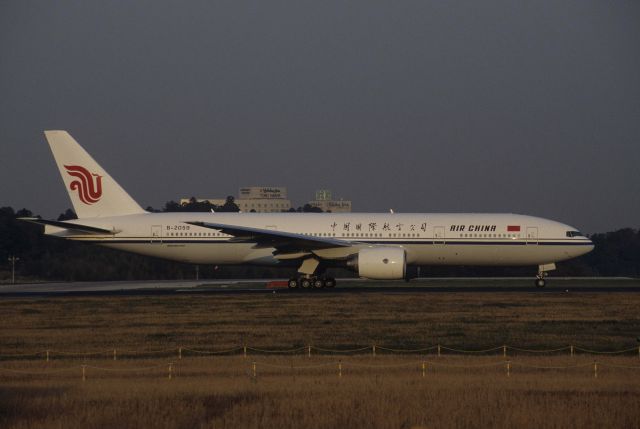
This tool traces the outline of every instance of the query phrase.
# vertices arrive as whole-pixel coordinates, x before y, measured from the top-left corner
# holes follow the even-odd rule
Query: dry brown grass
[[[441,343],[452,347],[480,349],[505,343],[528,348],[553,348],[574,344],[595,349],[621,349],[635,346],[640,327],[637,311],[640,297],[635,294],[417,294],[218,296],[83,298],[6,300],[0,303],[3,321],[0,331],[0,353],[27,353],[49,349],[67,351],[121,350],[118,361],[99,356],[63,356],[52,352],[50,363],[42,357],[3,358],[0,373],[0,428],[60,427],[69,428],[139,427],[177,428],[210,427],[356,428],[529,427],[574,428],[605,427],[640,427],[640,369],[618,368],[640,366],[637,352],[622,356],[559,355],[551,356],[511,355],[512,369],[509,378],[500,352],[491,356],[378,355],[324,356],[241,355],[200,357],[186,351],[179,361],[174,351],[154,354],[126,354],[124,350],[188,347],[214,350],[237,346],[245,341],[254,347],[287,348],[309,344],[339,349],[374,344],[405,348]],[[173,380],[168,379],[168,362],[174,361]],[[599,360],[598,378],[594,378],[593,359]],[[421,361],[428,361],[426,377],[422,377]],[[537,369],[530,366],[569,367],[564,369]],[[338,359],[343,360],[342,378],[338,376]],[[253,361],[257,362],[257,378],[252,375]],[[83,383],[81,365],[88,365]],[[158,365],[156,369],[128,371]],[[29,371],[27,375],[6,370]]]
[[[375,344],[409,348],[440,343],[459,348],[485,348],[502,344],[547,348],[561,347],[572,343],[593,348],[620,349],[634,345],[639,331],[640,319],[637,312],[640,302],[639,294],[565,294],[487,293],[417,294],[291,295],[287,294],[206,296],[112,297],[15,300],[0,301],[3,326],[0,335],[1,353],[55,349],[86,351],[117,348],[130,349],[150,349],[194,345],[211,348],[226,348],[245,343],[262,348],[287,348],[309,344],[346,348]]]

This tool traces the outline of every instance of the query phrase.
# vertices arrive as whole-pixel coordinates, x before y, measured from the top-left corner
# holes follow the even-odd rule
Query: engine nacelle
[[[405,278],[406,270],[406,255],[404,249],[396,247],[374,247],[370,248],[361,249],[358,254],[348,261],[348,266],[352,268],[358,272],[359,276],[371,279],[401,279]]]

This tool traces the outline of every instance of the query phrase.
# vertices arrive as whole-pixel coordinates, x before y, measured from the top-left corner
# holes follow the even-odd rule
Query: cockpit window
[[[581,232],[577,231],[567,231],[566,234],[567,237],[582,237],[584,236]]]

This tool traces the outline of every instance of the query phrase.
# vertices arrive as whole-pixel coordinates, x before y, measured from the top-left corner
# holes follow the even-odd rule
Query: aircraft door
[[[162,242],[162,226],[160,225],[152,225],[151,228],[151,238],[150,242],[153,243],[161,244]]]
[[[538,228],[536,227],[527,227],[526,236],[526,243],[529,245],[537,245],[538,243]]]
[[[444,244],[445,242],[445,230],[444,226],[435,226],[434,228],[434,232],[433,236],[434,244]]]

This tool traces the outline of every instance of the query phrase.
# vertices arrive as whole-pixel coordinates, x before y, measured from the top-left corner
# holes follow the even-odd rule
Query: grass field
[[[211,295],[6,299],[0,303],[3,322],[0,331],[0,355],[51,351],[48,363],[43,354],[0,358],[0,428],[52,427],[76,428],[107,427],[306,427],[310,428],[491,427],[640,427],[640,365],[636,337],[640,334],[639,293],[598,294],[466,293],[432,293]],[[245,359],[241,350],[232,355],[207,355],[186,350],[215,351],[244,345],[266,349],[289,349],[313,345],[320,348],[345,349],[372,346],[409,350],[439,344],[458,349],[478,350],[506,344],[527,349],[552,349],[573,345],[587,349],[610,351],[637,348],[621,355],[592,355],[577,351],[572,358],[567,350],[541,355],[510,350],[506,359],[500,350],[485,355],[444,353],[398,354],[379,349],[375,358],[370,348],[359,354],[306,354],[305,349],[290,355],[252,352]],[[113,348],[119,352],[116,362],[112,358]],[[175,352],[184,346],[182,360]],[[597,379],[594,372],[594,360],[598,361]],[[84,364],[86,381],[81,380]]]

